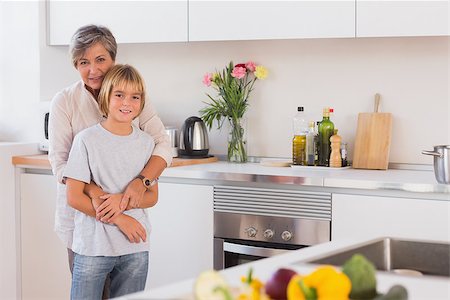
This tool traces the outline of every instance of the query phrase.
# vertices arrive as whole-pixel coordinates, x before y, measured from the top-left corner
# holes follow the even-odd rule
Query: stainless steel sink
[[[450,277],[450,244],[444,243],[420,241],[398,239],[394,238],[381,238],[356,245],[353,247],[335,251],[327,254],[316,257],[305,262],[317,264],[328,264],[340,266],[354,254],[359,253],[363,255],[374,264],[377,270],[394,272],[400,274],[419,274]]]

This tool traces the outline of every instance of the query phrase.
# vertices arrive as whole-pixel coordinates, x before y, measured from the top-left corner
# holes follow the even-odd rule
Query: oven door
[[[243,240],[233,240],[217,238],[214,238],[214,270],[221,270],[227,268],[269,257],[280,254],[286,253],[290,251],[302,248],[302,246],[294,246],[286,247],[286,245],[279,245],[275,246],[272,244],[261,242],[251,242]]]

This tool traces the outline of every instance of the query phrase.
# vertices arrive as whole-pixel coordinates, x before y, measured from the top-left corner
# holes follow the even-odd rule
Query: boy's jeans
[[[114,257],[102,256],[84,256],[75,253],[71,292],[71,300],[86,299],[101,299],[106,277],[110,272],[110,297],[113,298],[144,290],[147,276],[149,255],[147,251],[132,254]]]

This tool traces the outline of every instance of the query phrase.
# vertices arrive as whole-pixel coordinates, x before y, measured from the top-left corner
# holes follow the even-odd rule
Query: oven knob
[[[273,237],[274,233],[275,232],[271,229],[266,229],[264,232],[264,237],[267,239],[271,239]]]
[[[248,227],[250,228],[246,228],[245,231],[247,233],[248,237],[255,237],[257,233],[257,230],[253,227]]]
[[[281,237],[284,241],[288,241],[291,240],[292,236],[292,233],[288,231],[284,231],[283,233],[282,231]]]

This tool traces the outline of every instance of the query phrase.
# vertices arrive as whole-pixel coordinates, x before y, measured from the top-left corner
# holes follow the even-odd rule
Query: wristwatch
[[[153,186],[158,182],[159,178],[154,178],[156,179],[152,180],[140,174],[135,178],[142,180],[143,183],[146,188],[149,189]]]

